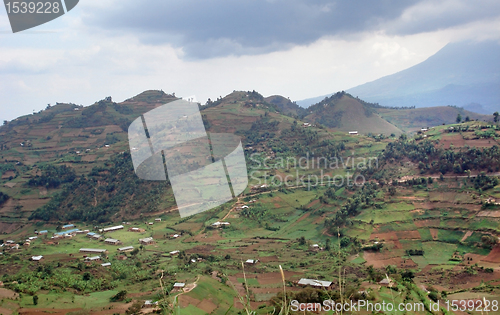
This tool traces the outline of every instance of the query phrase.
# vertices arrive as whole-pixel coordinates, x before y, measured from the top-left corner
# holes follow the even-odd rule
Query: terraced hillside
[[[141,181],[134,175],[124,129],[119,124],[175,98],[160,91],[148,91],[120,104],[105,99],[86,109],[63,103],[0,128],[2,150],[0,202],[4,243],[0,257],[1,291],[0,312],[5,313],[33,314],[49,310],[54,313],[112,314],[117,313],[162,310],[167,313],[196,314],[237,314],[254,310],[258,314],[272,314],[276,308],[287,314],[292,299],[313,303],[329,298],[358,301],[364,299],[381,303],[421,303],[424,310],[410,314],[430,314],[430,304],[440,300],[441,307],[454,299],[467,301],[485,298],[491,301],[500,299],[500,244],[500,188],[498,177],[500,170],[500,128],[496,125],[479,121],[439,126],[418,132],[412,139],[405,134],[392,137],[349,135],[345,132],[283,114],[282,109],[255,92],[236,92],[201,107],[203,119],[209,132],[231,132],[241,137],[244,145],[250,184],[242,195],[221,206],[190,217],[180,218],[168,182],[156,183]],[[369,105],[345,95],[339,95],[331,107],[352,102],[360,110]],[[300,278],[331,282],[329,288],[312,288],[299,284]],[[85,248],[108,250],[96,261],[89,261]],[[90,117],[91,127],[77,127],[85,115]],[[80,233],[63,228],[66,224],[74,224]],[[119,229],[107,232],[101,229],[120,225]],[[55,115],[46,122],[42,118],[52,111]],[[175,288],[174,283],[185,283],[184,288]],[[387,286],[380,282],[388,277],[391,281]]]

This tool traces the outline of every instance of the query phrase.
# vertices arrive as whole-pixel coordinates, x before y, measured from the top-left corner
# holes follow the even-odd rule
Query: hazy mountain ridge
[[[424,107],[454,105],[462,107],[467,106],[467,109],[486,114],[490,114],[500,109],[500,45],[492,40],[482,42],[468,42],[450,43],[423,62],[404,70],[352,88],[347,90],[350,94],[370,102],[378,103],[384,106],[397,107]],[[318,102],[333,94],[296,101],[299,105],[305,107]],[[473,103],[481,105],[474,108]]]

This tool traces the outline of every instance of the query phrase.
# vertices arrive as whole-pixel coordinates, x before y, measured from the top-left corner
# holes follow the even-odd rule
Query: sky
[[[500,39],[500,2],[496,0],[451,0],[437,1],[415,0],[354,0],[350,1],[318,0],[184,0],[180,1],[164,0],[82,0],[74,9],[57,19],[32,29],[12,34],[5,7],[0,8],[0,121],[8,120],[37,111],[57,102],[69,102],[86,106],[111,95],[114,101],[122,101],[151,88],[186,97],[195,95],[200,103],[226,95],[235,90],[255,90],[266,96],[279,94],[295,101],[344,90],[408,68],[425,60],[451,41]]]

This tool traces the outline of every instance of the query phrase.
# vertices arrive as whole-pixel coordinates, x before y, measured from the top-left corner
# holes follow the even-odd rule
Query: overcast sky
[[[344,90],[407,68],[421,62],[450,42],[465,40],[500,39],[500,0],[407,1],[393,0],[372,1],[368,0],[336,1],[326,0],[149,0],[81,0],[75,9],[58,19],[24,32],[12,34],[5,8],[0,8],[0,120],[7,120],[45,108],[48,103],[65,102],[87,105],[110,95],[116,101],[121,101],[148,89],[162,89],[180,96],[195,95],[200,102],[226,95],[234,90],[255,90],[266,96],[278,94],[298,100]]]

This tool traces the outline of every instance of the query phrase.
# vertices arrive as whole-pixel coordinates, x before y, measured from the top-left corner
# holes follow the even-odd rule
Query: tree
[[[468,122],[470,121],[470,117],[468,116],[466,116],[465,121]]]
[[[127,291],[125,290],[121,290],[115,295],[110,298],[110,302],[114,302],[123,301],[125,298],[127,294]]]
[[[89,281],[91,278],[91,274],[89,272],[85,272],[83,275],[82,279],[84,280],[82,281]]]
[[[484,235],[481,237],[481,241],[484,247],[488,248],[492,248],[497,242],[497,238],[495,236],[489,235]]]
[[[498,111],[493,114],[494,117],[494,121],[495,123],[499,121],[499,113]],[[4,123],[5,125],[5,122]]]
[[[39,299],[37,295],[34,295],[33,298],[33,303],[34,305],[38,305],[38,299]]]
[[[138,302],[133,303],[133,305],[129,307],[126,311],[126,314],[131,315],[140,314],[142,308],[143,302],[139,301],[136,301]]]
[[[303,236],[301,236],[298,240],[300,245],[305,245],[306,243],[305,237]]]
[[[461,114],[458,114],[456,120],[457,123],[460,123],[462,121],[462,117]]]
[[[392,186],[390,186],[389,189],[389,193],[392,197],[393,196],[396,194],[396,188]]]

